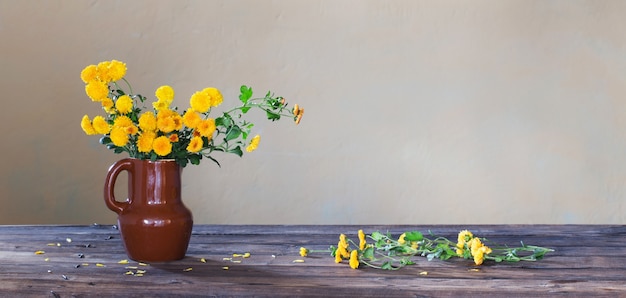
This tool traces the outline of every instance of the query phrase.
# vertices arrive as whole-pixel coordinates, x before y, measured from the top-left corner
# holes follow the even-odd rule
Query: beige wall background
[[[243,157],[219,156],[222,169],[210,163],[185,168],[183,198],[199,224],[385,224],[582,223],[626,224],[626,1],[415,1],[356,1],[334,0],[280,1],[181,1],[151,0],[117,1],[20,1],[0,0],[0,78],[2,133],[0,183],[0,224],[73,224],[114,223],[117,217],[103,205],[102,188],[108,167],[122,157],[98,144],[98,137],[84,135],[79,125],[82,115],[100,115],[100,108],[86,97],[79,73],[85,66],[114,58],[128,63],[128,77],[135,90],[151,98],[159,85],[170,84],[176,91],[175,105],[186,109],[190,94],[207,86],[219,87],[226,98],[224,105],[236,104],[239,85],[248,84],[261,95],[269,89],[306,108],[305,118],[298,127],[287,121],[272,123],[257,114],[255,132],[263,136],[258,150]]]

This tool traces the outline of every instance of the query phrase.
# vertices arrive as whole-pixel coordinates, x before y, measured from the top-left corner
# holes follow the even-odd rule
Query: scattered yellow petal
[[[478,272],[480,271],[480,269],[474,268],[473,269],[469,269],[469,271]]]
[[[100,263],[96,263],[96,266],[99,267],[106,267],[104,264]]]
[[[89,263],[82,263],[81,266],[89,266]]]
[[[230,262],[235,263],[241,263],[241,260],[233,260]]]
[[[241,257],[244,255],[242,254],[234,254],[231,256],[236,257]]]
[[[224,261],[230,261],[233,259],[231,258],[223,258]]]
[[[292,262],[294,263],[304,263],[305,261],[301,259],[297,259]]]
[[[129,266],[125,267],[125,269],[136,269],[139,267],[135,266]]]
[[[44,261],[48,262],[49,260],[49,258],[45,258]]]
[[[41,250],[37,251],[34,253],[37,255],[45,254],[45,251]]]
[[[140,263],[142,262],[138,263],[138,265],[143,266],[148,266],[148,264],[144,263]]]
[[[185,269],[182,271],[188,272],[194,270],[192,269],[194,268],[190,267]]]
[[[201,258],[200,261],[200,262],[205,263],[206,263],[206,259],[205,258]]]
[[[71,243],[72,241],[72,239],[70,238],[66,238],[66,242]]]
[[[243,256],[243,258],[248,258],[252,255],[248,252],[246,252]]]
[[[140,274],[136,274],[133,276],[137,276],[140,277],[144,275],[142,274],[138,273]]]
[[[127,264],[130,262],[126,259],[122,260],[121,260],[117,263],[120,264]]]
[[[60,243],[56,243],[56,246],[59,247],[62,245]]]
[[[423,275],[425,275],[423,276],[428,275],[428,272],[427,271],[423,271],[418,274]]]
[[[56,246],[56,244],[54,243],[48,243],[47,246]]]
[[[127,275],[133,275],[135,274],[131,271],[128,271],[124,274]]]
[[[139,274],[145,274],[146,272],[146,270],[137,270],[136,273]]]
[[[222,267],[223,270],[227,270],[230,268],[227,266]]]

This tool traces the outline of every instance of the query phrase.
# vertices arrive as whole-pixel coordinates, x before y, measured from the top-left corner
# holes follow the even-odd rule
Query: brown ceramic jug
[[[181,180],[182,168],[173,160],[162,160],[152,161],[127,158],[118,161],[111,166],[107,175],[104,188],[104,196],[107,207],[118,214],[118,227],[128,256],[135,261],[146,262],[161,262],[177,260],[184,258],[187,250],[193,225],[192,213],[185,207],[181,199]],[[116,200],[114,193],[115,184],[118,176],[123,170],[128,172],[128,197],[126,201],[122,202]]]

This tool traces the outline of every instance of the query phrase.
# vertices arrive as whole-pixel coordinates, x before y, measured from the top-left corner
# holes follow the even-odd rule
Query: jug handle
[[[118,161],[111,166],[107,174],[104,186],[104,196],[105,202],[108,208],[113,211],[119,214],[125,209],[129,202],[123,202],[117,201],[114,194],[115,184],[117,180],[118,175],[123,171],[132,171],[133,165],[132,159],[127,158]]]

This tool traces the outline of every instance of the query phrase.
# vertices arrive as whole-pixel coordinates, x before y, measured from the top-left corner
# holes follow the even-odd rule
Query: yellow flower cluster
[[[156,100],[152,104],[152,109],[144,111],[146,105],[141,105],[146,98],[138,94],[133,94],[131,86],[125,78],[127,69],[125,63],[115,60],[110,60],[87,66],[81,72],[81,78],[85,85],[85,92],[92,101],[99,102],[107,114],[103,116],[96,116],[91,120],[87,114],[81,119],[81,127],[87,135],[104,135],[100,142],[117,153],[128,152],[132,158],[146,159],[173,158],[183,166],[190,162],[197,165],[202,157],[207,157],[218,163],[209,154],[214,151],[233,153],[241,156],[252,125],[241,118],[250,108],[258,108],[266,112],[269,120],[278,120],[282,116],[293,116],[294,121],[299,122],[302,116],[303,109],[295,105],[294,109],[288,109],[284,98],[267,95],[263,98],[251,98],[253,89],[242,85],[240,98],[242,105],[226,112],[220,117],[216,119],[209,117],[209,111],[223,103],[223,96],[217,88],[209,87],[193,93],[189,100],[189,108],[180,114],[177,107],[172,107],[175,94],[174,89],[167,85],[160,86],[154,93]],[[253,137],[245,149],[248,153],[256,150],[259,144],[260,136]],[[223,143],[214,144],[214,137],[224,134]],[[130,90],[128,94],[120,86],[124,82]]]
[[[492,249],[484,245],[480,239],[480,238],[474,236],[470,231],[466,230],[459,231],[456,247],[457,248],[456,252],[458,256],[463,257],[466,251],[469,251],[470,255],[473,259],[476,265],[480,265],[484,262],[485,256],[491,253]]]
[[[297,123],[295,124],[299,124],[303,115],[304,111],[304,108],[301,107],[297,104],[295,104],[292,112],[296,118],[295,122]]]
[[[345,259],[349,259],[349,266],[353,269],[357,269],[360,263],[359,258],[359,251],[365,250],[367,243],[366,245],[365,233],[361,230],[358,231],[359,243],[359,250],[349,250],[349,244],[345,234],[340,234],[339,239],[335,253],[335,263],[341,263]]]

